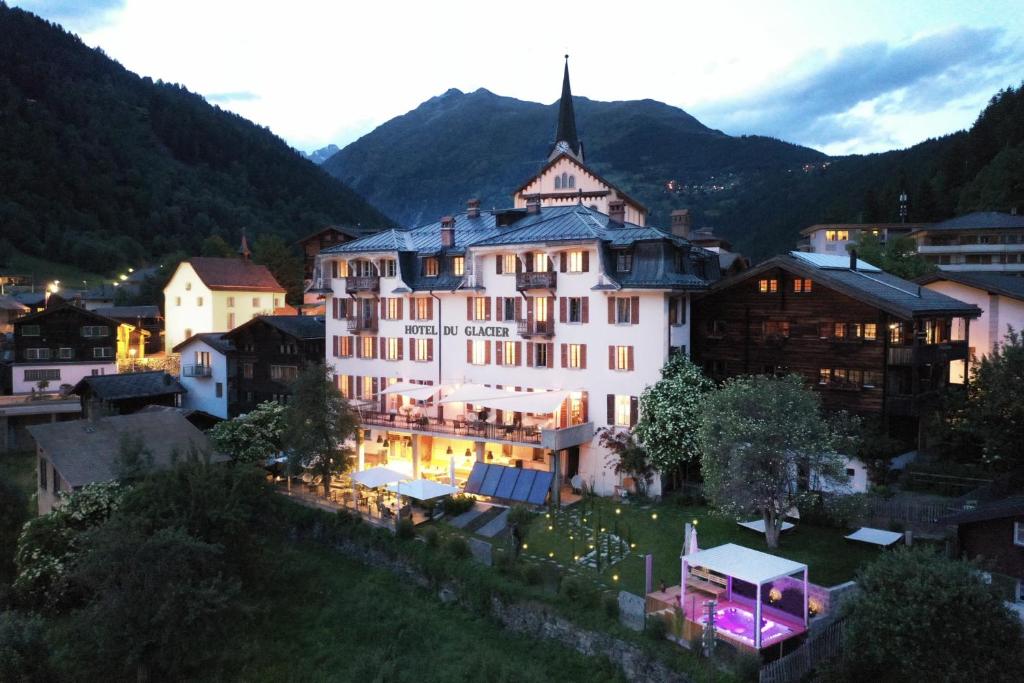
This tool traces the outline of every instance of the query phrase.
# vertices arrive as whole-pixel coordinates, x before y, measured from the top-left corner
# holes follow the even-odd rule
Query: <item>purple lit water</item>
[[[754,645],[754,615],[750,611],[737,607],[727,607],[716,611],[715,625],[716,631],[722,634],[742,641],[752,646]],[[762,647],[792,633],[791,629],[777,622],[762,617],[761,621]],[[699,621],[704,625],[707,620],[707,616],[702,616]]]

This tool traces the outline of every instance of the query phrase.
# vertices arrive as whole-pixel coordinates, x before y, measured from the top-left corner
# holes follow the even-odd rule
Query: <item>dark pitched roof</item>
[[[921,230],[926,232],[939,231],[951,231],[975,229],[1003,229],[1024,228],[1024,215],[1018,215],[1002,212],[988,211],[990,212],[975,212],[923,227]]]
[[[578,137],[571,90],[568,66],[568,55],[566,55],[561,96],[560,98],[558,118],[554,142],[566,142],[577,156],[581,156],[581,145]]]
[[[1024,516],[1024,496],[1016,496],[971,510],[962,512],[946,517],[943,521],[952,524],[961,524],[978,522],[1011,517]]]
[[[279,284],[269,270],[264,266],[239,258],[194,257],[185,262],[190,264],[204,284],[212,290],[232,290],[285,292],[284,288]]]
[[[116,400],[162,396],[169,394],[185,393],[186,389],[172,376],[162,371],[151,371],[146,372],[88,376],[79,381],[72,391],[78,395],[82,395],[86,386],[97,397],[103,400]]]
[[[351,239],[356,239],[363,235],[362,233],[352,228],[330,225],[307,235],[297,240],[294,244],[302,244],[329,232],[333,232],[341,234]]]
[[[19,324],[27,322],[34,323],[42,321],[47,317],[57,312],[70,310],[82,316],[98,323],[111,326],[115,328],[119,325],[124,324],[134,327],[130,324],[101,314],[95,311],[86,309],[66,302],[53,307],[49,307],[35,313],[29,314],[16,319],[15,324]]]
[[[903,319],[932,314],[977,317],[982,313],[978,307],[923,287],[915,283],[885,272],[859,261],[858,270],[850,270],[847,257],[791,252],[767,260],[748,270],[720,281],[713,286],[714,291],[724,289],[757,276],[774,268],[780,268],[817,281],[823,285]],[[838,264],[845,263],[845,267]]]
[[[229,459],[215,452],[211,440],[177,411],[153,411],[128,415],[105,417],[94,420],[79,420],[33,425],[28,428],[36,442],[53,465],[70,486],[77,487],[96,482],[109,481],[117,478],[116,462],[123,438],[129,436],[141,438],[144,446],[152,454],[154,467],[163,468],[171,466],[175,457],[185,460],[193,449],[201,455],[209,454],[211,461],[220,462]]]
[[[224,334],[224,338],[229,341],[233,339],[239,331],[253,325],[266,324],[298,340],[314,340],[326,338],[325,318],[321,317],[303,316],[286,316],[272,315],[270,316],[258,316],[244,324]]]
[[[23,304],[13,297],[2,295],[0,298],[0,310],[10,310],[22,312],[29,310],[28,306]]]
[[[918,278],[914,281],[924,285],[943,280],[955,282],[996,294],[1024,301],[1024,277],[1013,276],[995,272],[967,271],[940,271]]]
[[[126,320],[142,318],[156,318],[160,316],[159,307],[152,305],[141,305],[137,306],[124,306],[102,307],[93,309],[95,313],[119,320]]]
[[[173,347],[172,351],[176,352],[195,341],[200,341],[208,345],[221,353],[227,353],[235,350],[234,344],[231,340],[224,337],[225,333],[219,332],[210,332],[206,333],[197,333]]]

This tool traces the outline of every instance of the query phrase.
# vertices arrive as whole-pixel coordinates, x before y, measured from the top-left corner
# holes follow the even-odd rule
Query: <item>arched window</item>
[[[568,174],[564,172],[563,171],[561,178],[561,182],[562,188],[567,188],[569,187],[568,182]]]
[[[573,176],[569,176],[568,181],[568,188],[573,189],[571,188],[575,188],[575,177]]]
[[[555,189],[561,189],[561,178],[560,176],[556,176],[554,182]]]

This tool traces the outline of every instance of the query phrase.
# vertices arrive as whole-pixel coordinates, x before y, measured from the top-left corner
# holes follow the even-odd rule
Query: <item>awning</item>
[[[456,390],[439,402],[443,404],[452,403],[469,403],[498,410],[529,413],[553,413],[558,411],[570,392],[566,391],[543,391],[533,392],[500,390],[478,385],[467,385]]]
[[[433,397],[438,391],[440,387],[432,385],[415,384],[406,382],[399,382],[390,385],[379,393],[382,395],[399,395],[416,400],[427,400]]]
[[[442,399],[438,404],[465,403],[470,403],[482,406],[484,401],[496,398],[507,397],[514,393],[477,384],[464,384],[453,391]]]
[[[409,479],[407,475],[385,467],[374,467],[369,469],[353,473],[352,478],[353,481],[368,488],[377,488],[385,485]]]
[[[420,479],[409,481],[403,481],[398,483],[388,484],[387,489],[400,495],[405,496],[419,500],[429,500],[459,492],[456,487],[431,480]]]
[[[682,556],[683,560],[691,567],[698,566],[757,585],[807,570],[807,565],[730,543]]]
[[[766,533],[765,524],[763,519],[754,520],[745,522],[738,522],[739,526],[743,527],[762,534]],[[783,521],[781,531],[784,532],[793,529],[794,525],[789,522]]]
[[[866,527],[862,527],[853,533],[846,536],[845,539],[863,542],[871,544],[886,547],[901,540],[905,537],[903,533]]]

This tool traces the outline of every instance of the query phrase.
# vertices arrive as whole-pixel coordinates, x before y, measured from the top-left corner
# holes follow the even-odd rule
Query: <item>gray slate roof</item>
[[[149,318],[156,318],[160,316],[159,307],[154,305],[140,305],[138,306],[122,306],[100,307],[93,310],[97,313],[112,318],[122,320],[126,319]]]
[[[176,352],[186,346],[194,340],[203,342],[210,346],[220,353],[226,353],[236,350],[232,341],[224,336],[227,333],[217,332],[209,332],[207,333],[197,333],[175,346],[172,350]]]
[[[128,415],[105,417],[94,420],[77,420],[28,426],[29,430],[46,457],[72,487],[117,479],[116,461],[123,438],[127,436],[138,436],[152,455],[154,467],[165,468],[172,464],[172,455],[176,453],[179,460],[185,460],[194,448],[202,457],[208,454],[212,462],[223,462],[229,458],[215,452],[212,444],[206,436],[177,411],[156,411]]]
[[[946,517],[943,521],[952,524],[962,524],[1001,519],[1009,517],[1024,517],[1024,496],[1015,496],[987,505],[981,506],[976,509],[962,512]]]
[[[308,340],[326,338],[325,321],[323,317],[315,316],[260,316],[255,320],[259,320],[297,339]]]
[[[951,230],[1024,228],[1024,215],[1014,215],[1009,213],[992,211],[990,212],[975,212],[933,224],[922,229],[922,231],[929,232]]]
[[[995,272],[967,271],[941,271],[920,277],[916,281],[921,284],[929,284],[936,281],[945,280],[959,283],[989,292],[1024,301],[1024,277],[1013,276]]]
[[[94,395],[103,400],[116,400],[151,397],[183,393],[187,391],[175,378],[163,371],[88,376],[79,381],[72,391],[80,396],[87,385]]]

